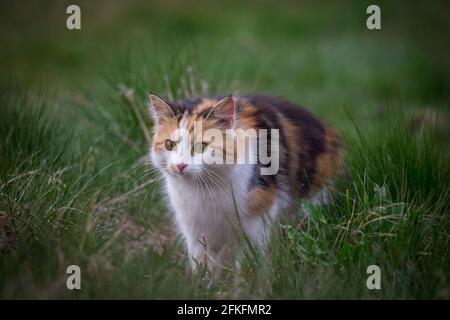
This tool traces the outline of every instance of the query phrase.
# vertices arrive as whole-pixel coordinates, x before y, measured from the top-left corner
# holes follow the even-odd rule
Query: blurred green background
[[[376,1],[381,8],[381,30],[366,29],[366,9],[373,1],[43,1],[0,1],[0,211],[8,217],[8,227],[4,227],[8,245],[0,248],[0,293],[1,297],[61,298],[440,298],[449,296],[449,196],[448,191],[450,67],[449,51],[450,11],[449,1]],[[211,286],[200,277],[188,276],[183,248],[175,238],[154,172],[144,163],[151,123],[146,111],[146,93],[150,92],[175,99],[206,94],[250,93],[255,92],[283,96],[303,106],[339,128],[346,140],[348,177],[336,191],[336,205],[315,211],[306,227],[286,226],[287,239],[275,235],[269,261],[248,261],[244,269]],[[85,269],[82,292],[69,292],[65,287],[65,266],[75,263]],[[378,263],[385,273],[382,292],[369,292],[365,286],[367,265]],[[67,5],[80,5],[82,30],[66,29]]]
[[[199,77],[211,84],[213,90],[263,91],[272,94],[286,96],[313,108],[331,110],[343,105],[357,106],[363,110],[370,104],[385,104],[394,99],[400,99],[406,104],[412,105],[448,102],[449,84],[448,34],[450,10],[446,1],[423,2],[419,1],[381,1],[382,31],[371,31],[366,28],[366,9],[370,1],[324,1],[319,3],[304,1],[284,1],[280,2],[256,1],[80,1],[82,16],[82,31],[70,31],[65,26],[67,1],[3,2],[1,6],[1,37],[3,45],[0,54],[2,77],[14,77],[26,82],[41,81],[46,85],[57,85],[59,90],[75,91],[82,87],[92,90],[110,69],[126,62],[124,56],[139,55],[151,68],[138,70],[152,79],[147,90],[159,90],[164,74],[172,78],[173,69],[193,66]]]

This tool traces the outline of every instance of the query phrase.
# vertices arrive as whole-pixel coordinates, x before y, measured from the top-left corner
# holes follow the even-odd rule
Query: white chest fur
[[[225,183],[211,182],[207,186],[182,177],[166,176],[166,185],[171,205],[175,214],[175,220],[187,244],[189,253],[195,257],[202,255],[206,249],[214,255],[225,246],[231,246],[239,236],[235,233],[239,232],[239,221],[247,221],[246,205],[248,194],[247,190],[252,168],[245,165],[240,165],[234,167],[227,186]]]

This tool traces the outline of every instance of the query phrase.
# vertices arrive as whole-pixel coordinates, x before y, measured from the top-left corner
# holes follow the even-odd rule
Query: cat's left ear
[[[174,112],[172,108],[164,100],[157,96],[152,94],[148,94],[149,100],[149,109],[150,113],[152,116],[155,123],[158,124],[162,123],[165,119],[169,118],[174,117]]]
[[[213,109],[212,109],[215,118],[220,120],[223,121],[228,128],[233,128],[236,117],[236,105],[233,97],[231,95],[229,96],[224,98],[214,105]]]

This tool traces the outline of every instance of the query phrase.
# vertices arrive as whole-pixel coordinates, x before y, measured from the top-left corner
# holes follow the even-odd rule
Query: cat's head
[[[222,99],[208,98],[193,101],[171,102],[150,94],[149,99],[149,106],[154,124],[154,132],[151,149],[151,158],[154,165],[160,170],[171,175],[184,179],[207,175],[212,175],[220,171],[231,170],[226,157],[232,157],[234,145],[233,140],[230,136],[230,130],[234,128],[236,120],[236,105],[233,97],[229,96]],[[218,160],[222,159],[222,164]]]

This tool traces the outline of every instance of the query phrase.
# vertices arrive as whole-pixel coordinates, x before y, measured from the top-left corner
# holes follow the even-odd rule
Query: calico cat
[[[150,154],[152,163],[164,177],[166,194],[177,225],[184,239],[194,268],[200,264],[212,268],[236,261],[244,239],[248,239],[256,246],[264,250],[270,238],[272,224],[276,221],[279,213],[283,215],[299,211],[294,209],[298,199],[305,199],[325,201],[327,188],[338,174],[343,164],[343,150],[337,133],[301,107],[280,98],[261,95],[248,95],[208,98],[170,102],[149,94],[151,116],[154,122],[154,133]],[[259,152],[264,145],[277,147],[276,152],[269,150],[270,162],[261,161]],[[237,133],[239,131],[252,130],[257,135],[250,135],[239,143]],[[270,167],[275,160],[278,164],[275,172],[263,174],[263,169]],[[238,149],[245,151],[245,161],[238,162],[235,154]],[[207,161],[213,156],[217,159],[231,160],[222,163]],[[216,132],[216,140],[206,134],[208,130]],[[266,135],[261,134],[261,129],[266,129]]]

